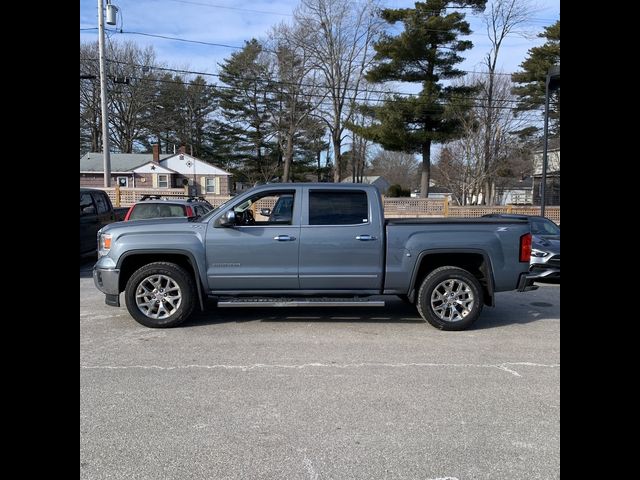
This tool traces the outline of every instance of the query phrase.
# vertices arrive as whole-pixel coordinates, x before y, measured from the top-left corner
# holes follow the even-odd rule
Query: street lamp
[[[549,92],[558,89],[560,86],[560,65],[556,66],[551,66],[548,71],[546,78],[545,99],[544,137],[543,164],[542,168],[541,191],[541,216],[545,216],[546,190],[546,179],[548,159],[548,128],[549,106]]]

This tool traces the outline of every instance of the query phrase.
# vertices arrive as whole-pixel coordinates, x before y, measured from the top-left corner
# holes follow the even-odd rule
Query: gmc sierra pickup
[[[494,306],[495,292],[536,289],[532,282],[545,273],[529,274],[531,242],[530,226],[526,220],[486,218],[385,219],[380,195],[375,187],[363,184],[332,184],[288,183],[259,186],[239,195],[202,217],[129,221],[107,225],[98,232],[98,260],[93,270],[94,285],[105,294],[107,305],[120,306],[120,293],[124,292],[125,304],[131,316],[142,325],[156,328],[177,326],[186,320],[197,306],[204,310],[205,296],[217,300],[217,307],[385,306],[379,295],[396,295],[416,305],[421,316],[432,325],[442,330],[464,330],[477,319],[484,305]]]

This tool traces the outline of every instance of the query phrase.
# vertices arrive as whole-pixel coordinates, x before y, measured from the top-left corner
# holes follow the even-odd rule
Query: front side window
[[[249,226],[291,225],[293,225],[293,214],[295,198],[295,191],[272,191],[258,194],[244,201],[233,208],[236,215],[236,224],[240,225]]]
[[[91,195],[88,193],[80,193],[80,216],[84,215],[95,214],[95,209]]]
[[[158,174],[158,187],[161,188],[168,188],[168,175],[164,174]]]
[[[368,223],[368,206],[367,195],[365,191],[339,191],[310,191],[309,196],[309,225],[350,225]]]

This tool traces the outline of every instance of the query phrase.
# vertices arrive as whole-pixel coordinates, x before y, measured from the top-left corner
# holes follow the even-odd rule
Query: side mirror
[[[219,220],[219,225],[225,227],[230,227],[235,226],[236,222],[236,217],[235,213],[233,209],[232,209],[223,214],[223,215]]]
[[[269,217],[271,214],[271,210],[268,208],[261,208],[260,210],[260,214],[265,217]]]

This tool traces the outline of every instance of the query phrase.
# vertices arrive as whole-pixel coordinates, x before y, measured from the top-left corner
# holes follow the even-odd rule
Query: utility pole
[[[110,187],[111,183],[111,170],[109,146],[108,115],[108,108],[106,82],[105,63],[105,44],[104,21],[103,0],[98,0],[99,44],[99,61],[100,79],[101,101],[103,152],[104,187]]]
[[[560,66],[551,66],[548,71],[546,78],[545,91],[545,105],[544,128],[543,160],[541,184],[540,186],[541,202],[541,216],[545,217],[546,191],[546,180],[548,161],[548,131],[549,109],[549,99],[550,91],[558,89],[560,84]]]

